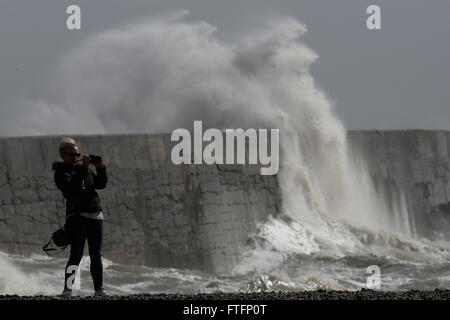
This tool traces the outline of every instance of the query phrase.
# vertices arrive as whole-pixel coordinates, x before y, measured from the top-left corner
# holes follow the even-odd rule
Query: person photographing
[[[65,229],[69,232],[71,240],[70,256],[65,269],[65,276],[64,289],[61,296],[72,296],[72,285],[71,281],[74,270],[73,266],[78,266],[83,256],[85,243],[88,242],[90,261],[90,271],[93,281],[96,296],[106,294],[103,285],[102,247],[103,237],[103,216],[100,198],[96,190],[104,189],[107,184],[106,166],[104,165],[101,157],[93,155],[81,155],[76,141],[70,138],[64,138],[59,145],[60,160],[53,163],[54,175],[54,181],[66,200],[66,220]],[[95,168],[95,172],[90,168],[92,164]]]

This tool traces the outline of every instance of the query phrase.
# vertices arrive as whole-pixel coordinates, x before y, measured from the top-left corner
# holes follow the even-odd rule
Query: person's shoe
[[[66,287],[60,295],[60,297],[71,297],[72,295],[72,290],[67,288]]]
[[[105,296],[106,294],[104,287],[100,287],[100,288],[96,290],[94,296]]]

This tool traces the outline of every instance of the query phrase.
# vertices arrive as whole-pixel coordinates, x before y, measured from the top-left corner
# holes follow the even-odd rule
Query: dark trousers
[[[71,270],[67,271],[69,266],[78,266],[83,256],[86,238],[88,242],[89,254],[91,262],[90,267],[90,271],[93,281],[95,290],[98,290],[103,284],[102,246],[103,234],[103,220],[92,219],[79,216],[73,216],[75,217],[70,217],[67,225],[71,235],[72,239],[70,250],[70,256],[65,269],[65,282],[64,286],[67,290],[68,282],[68,278],[77,271]]]

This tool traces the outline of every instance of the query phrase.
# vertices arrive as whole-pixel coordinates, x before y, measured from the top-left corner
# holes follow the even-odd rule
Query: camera
[[[89,158],[91,163],[95,165],[96,164],[100,163],[102,159],[101,157],[96,155],[90,154],[89,153]]]

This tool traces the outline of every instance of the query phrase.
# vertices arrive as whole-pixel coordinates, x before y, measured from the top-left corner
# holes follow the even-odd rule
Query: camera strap
[[[60,253],[65,250],[66,246],[59,248],[48,248],[53,239],[53,234],[50,239],[42,248],[42,249],[47,255],[52,256],[56,255]],[[49,254],[53,251],[58,251],[53,254]]]

